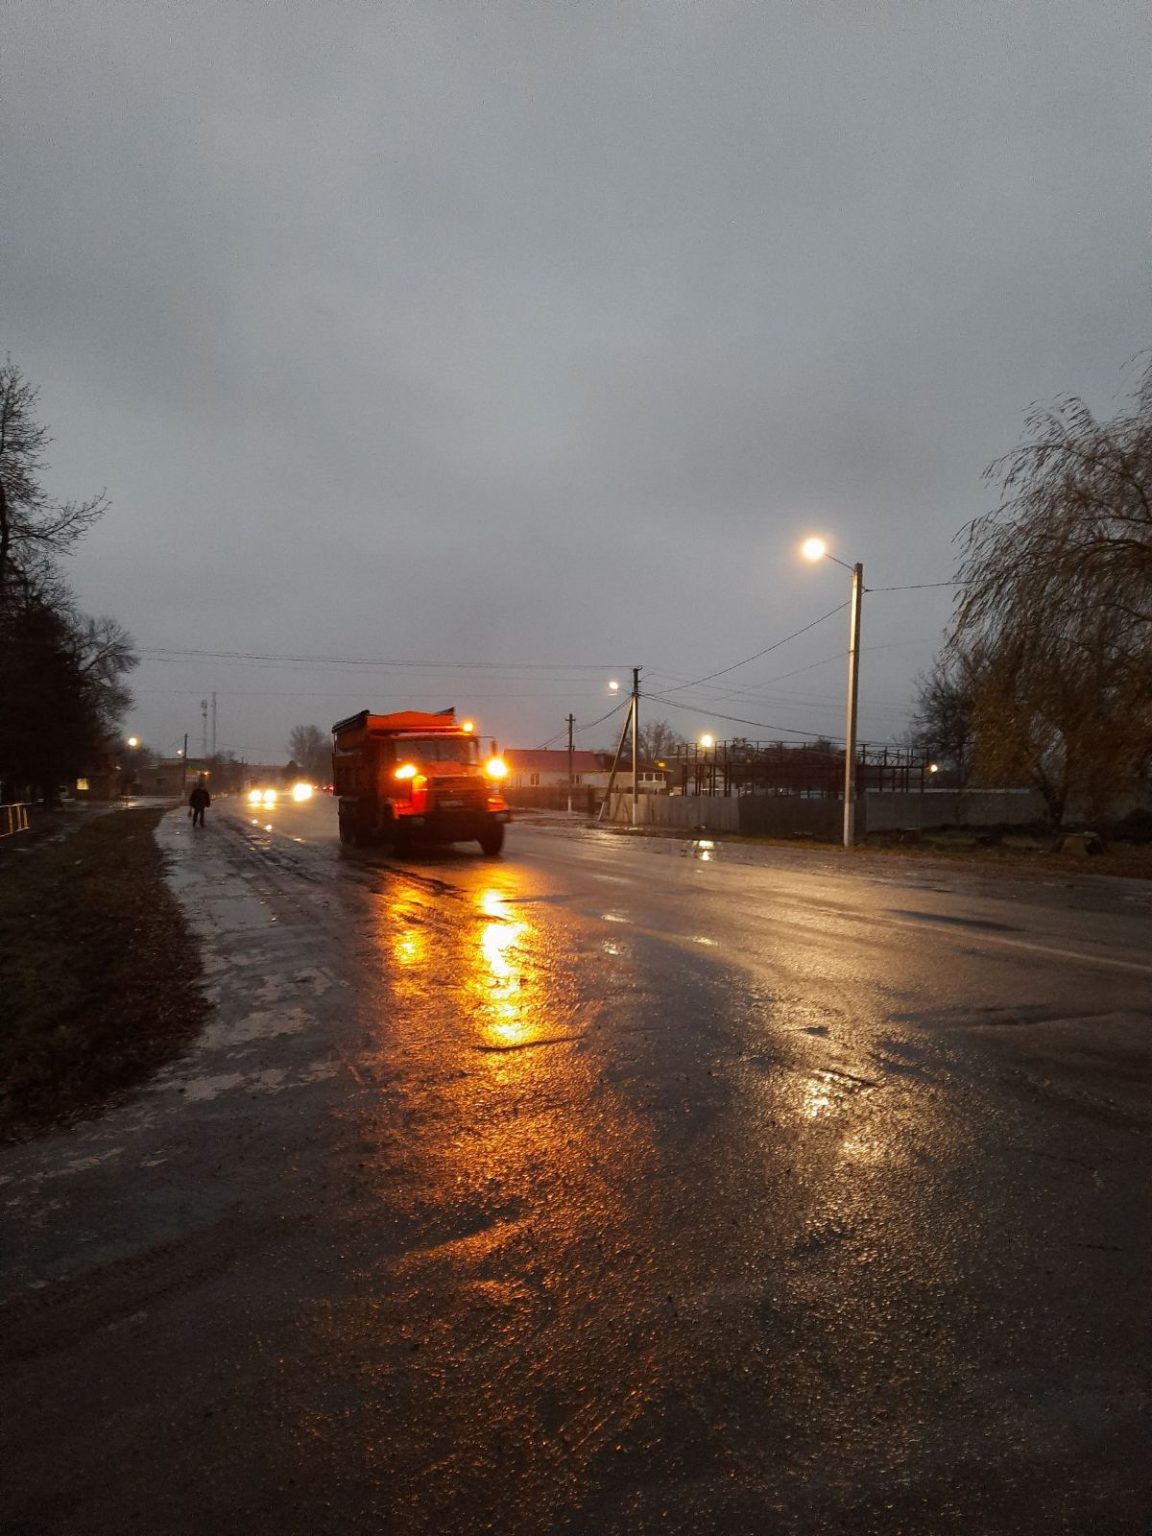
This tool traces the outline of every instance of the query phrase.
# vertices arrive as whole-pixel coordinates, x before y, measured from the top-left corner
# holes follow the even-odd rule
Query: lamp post
[[[715,737],[706,731],[696,738],[695,791],[699,795],[702,791],[702,785],[706,785],[706,793],[715,794],[715,767],[713,758],[710,765],[709,755],[715,747]]]
[[[861,607],[863,591],[863,565],[859,563],[849,566],[830,553],[823,538],[811,537],[804,542],[801,551],[805,558],[814,561],[827,558],[849,571],[852,577],[848,663],[843,824],[843,846],[848,849],[854,845],[856,813],[856,751]]]
[[[126,745],[132,755],[129,761],[129,765],[122,776],[121,783],[121,794],[125,796],[130,795],[135,787],[137,778],[136,767],[139,761],[137,754],[140,744],[139,738],[133,735],[126,738]]]

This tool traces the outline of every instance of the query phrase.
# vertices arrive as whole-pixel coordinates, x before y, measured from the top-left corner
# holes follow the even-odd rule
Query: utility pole
[[[635,796],[635,778],[636,756],[635,731],[637,716],[636,703],[638,695],[638,683],[640,668],[633,668],[634,679],[633,690],[628,711],[624,720],[612,765],[609,780],[597,819],[598,823],[604,819],[605,811],[611,809],[611,796],[624,746],[629,730],[633,729],[633,782],[634,788],[633,823],[636,815]]]
[[[201,700],[202,732],[202,759],[207,759],[208,755],[208,700],[205,698]]]
[[[217,757],[217,695],[214,690],[211,695],[211,756],[213,760]]]
[[[848,849],[854,845],[856,813],[856,771],[859,655],[862,595],[863,591],[863,565],[857,562],[852,568],[852,587],[850,621],[850,639],[846,723],[846,738],[843,826],[843,846]]]
[[[568,786],[567,807],[568,813],[572,814],[573,802],[574,775],[573,771],[574,759],[574,716],[571,712],[567,717],[568,733]]]
[[[186,732],[183,737],[182,764],[181,791],[181,800],[185,799],[187,785],[188,734]]]
[[[631,825],[635,828],[638,823],[638,710],[640,667],[633,667],[633,680],[631,714],[632,747],[632,792]]]

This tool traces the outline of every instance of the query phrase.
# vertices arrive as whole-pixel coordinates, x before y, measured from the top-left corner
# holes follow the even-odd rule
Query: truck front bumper
[[[406,815],[398,819],[403,826],[419,832],[430,841],[441,842],[469,841],[481,838],[494,823],[509,823],[512,819],[511,812],[505,809],[500,811],[435,811],[424,814]]]

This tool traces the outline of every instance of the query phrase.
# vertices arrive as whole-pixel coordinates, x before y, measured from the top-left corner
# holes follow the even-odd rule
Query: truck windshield
[[[475,765],[478,760],[477,742],[471,737],[438,737],[404,739],[396,743],[397,755],[420,762],[446,762]]]

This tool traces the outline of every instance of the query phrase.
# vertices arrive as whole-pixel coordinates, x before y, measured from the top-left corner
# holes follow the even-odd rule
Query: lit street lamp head
[[[801,547],[801,554],[808,560],[815,561],[824,557],[827,553],[827,546],[826,541],[818,537],[814,536],[805,540]]]
[[[705,733],[699,739],[699,744],[704,750],[709,750],[715,746],[715,739],[711,734]]]
[[[139,746],[139,739],[134,736],[130,736],[127,740],[127,745],[131,748],[135,748]]]

